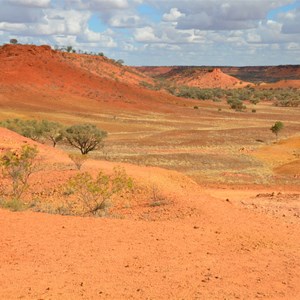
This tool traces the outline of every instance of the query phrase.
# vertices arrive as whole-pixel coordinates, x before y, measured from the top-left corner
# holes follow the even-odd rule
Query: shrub
[[[13,44],[18,44],[18,40],[13,38],[14,39],[10,39],[10,43]]]
[[[280,121],[277,121],[270,129],[272,132],[273,133],[277,136],[275,137],[278,138],[278,135],[280,131],[284,128],[284,124]]]
[[[10,130],[17,132],[17,133],[33,140],[36,141],[40,139],[42,135],[42,130],[41,125],[38,121],[34,120],[27,120],[13,119],[9,119],[1,122],[0,121],[0,126],[4,127]]]
[[[38,151],[35,147],[26,145],[19,149],[14,151],[10,150],[6,151],[0,158],[0,164],[4,178],[10,179],[11,185],[11,196],[13,200],[19,200],[28,187],[28,180],[30,176],[35,170],[35,161]]]
[[[57,143],[63,139],[63,125],[59,123],[45,120],[40,121],[34,120],[9,119],[4,121],[0,122],[0,126],[4,127],[17,133],[33,140],[38,141],[44,138],[52,142],[53,146],[55,147]]]
[[[85,155],[91,151],[96,150],[103,147],[102,139],[108,136],[106,132],[99,129],[94,125],[90,124],[82,124],[80,125],[74,125],[66,129],[64,134],[70,145],[80,150],[81,154]]]
[[[77,169],[80,170],[83,164],[87,159],[87,155],[75,154],[76,153],[72,154],[69,154],[69,158],[73,161]]]
[[[235,109],[237,111],[242,111],[246,109],[246,107],[243,103],[243,102],[237,99],[233,98],[229,98],[227,101],[227,102],[230,106],[231,109]]]
[[[161,194],[157,186],[156,185],[152,185],[151,192],[151,200],[149,206],[151,207],[155,207],[165,205],[169,204],[168,203],[167,199]]]
[[[12,198],[14,199],[4,200],[0,201],[0,206],[5,209],[7,209],[13,211],[13,212],[20,211],[24,210],[26,207],[22,201],[19,200],[21,199],[16,199]]]
[[[67,189],[73,191],[79,202],[82,207],[83,214],[101,215],[105,215],[107,212],[110,205],[110,201],[113,196],[125,191],[133,189],[133,182],[131,178],[127,175],[124,169],[120,168],[115,168],[112,175],[108,175],[100,171],[94,180],[91,174],[86,172],[77,174],[69,180],[67,185]]]
[[[124,64],[124,60],[120,59],[119,58],[116,62],[117,64],[122,65]]]

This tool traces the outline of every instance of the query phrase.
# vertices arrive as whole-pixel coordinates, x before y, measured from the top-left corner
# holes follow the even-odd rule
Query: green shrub
[[[230,108],[235,110],[238,111],[242,111],[246,109],[246,107],[243,103],[243,102],[238,99],[234,98],[229,98],[227,101],[227,102],[230,106]]]
[[[16,201],[20,199],[22,195],[29,187],[28,182],[29,177],[35,170],[35,162],[38,151],[35,147],[24,145],[21,149],[15,150],[9,150],[2,154],[0,158],[0,164],[2,172],[3,177],[8,179],[11,185],[11,189],[10,194],[11,198]]]
[[[38,121],[34,120],[27,120],[13,119],[10,119],[0,122],[0,126],[4,127],[8,129],[16,132],[21,135],[31,139],[35,141],[37,141],[41,138],[42,134],[42,130],[41,125]]]
[[[81,154],[85,155],[91,151],[96,150],[103,147],[102,140],[107,136],[106,132],[99,129],[94,125],[90,124],[81,124],[77,125],[74,125],[66,129],[64,134],[66,138],[70,145],[80,150]]]
[[[20,211],[24,210],[26,207],[24,203],[19,199],[18,199],[12,198],[14,199],[4,200],[0,200],[0,207],[13,211],[13,212]]]
[[[63,125],[59,123],[45,120],[40,121],[34,120],[8,119],[0,122],[0,126],[4,127],[17,133],[21,135],[31,139],[35,141],[40,141],[44,139],[51,141],[54,147],[55,147],[57,143],[63,139]]]
[[[77,174],[69,180],[66,186],[67,190],[72,190],[82,208],[83,214],[88,215],[104,215],[107,213],[110,206],[112,197],[121,193],[125,191],[132,190],[133,186],[133,181],[126,173],[124,169],[120,168],[115,168],[112,175],[108,175],[100,171],[95,180],[91,174],[86,172]]]
[[[284,128],[284,124],[280,121],[277,121],[273,126],[272,125],[270,129],[276,136],[277,139],[278,137],[278,135],[280,131]]]

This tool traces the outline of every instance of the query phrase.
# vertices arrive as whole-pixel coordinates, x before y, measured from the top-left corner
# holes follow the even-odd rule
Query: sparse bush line
[[[92,151],[103,148],[103,139],[107,136],[106,132],[89,123],[83,124],[79,124],[67,127],[59,123],[46,120],[39,121],[35,120],[8,119],[0,122],[0,126],[6,128],[35,141],[43,142],[46,140],[50,141],[54,147],[60,142],[65,140],[73,147],[79,150],[83,156]]]

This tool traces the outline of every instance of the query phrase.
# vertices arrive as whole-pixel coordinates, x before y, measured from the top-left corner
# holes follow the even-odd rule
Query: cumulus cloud
[[[50,6],[51,1],[49,0],[3,0],[4,4],[5,2],[7,3],[20,6],[35,7],[45,8]]]
[[[136,15],[127,15],[119,14],[117,15],[113,15],[108,21],[109,25],[113,27],[124,28],[134,28],[139,27],[142,23],[142,21],[140,17]]]
[[[282,14],[279,15],[279,19],[282,23],[283,24],[282,29],[282,33],[287,34],[299,34],[300,32],[300,8],[299,8],[292,11]]]
[[[163,21],[170,22],[176,22],[180,17],[184,17],[186,15],[182,13],[177,9],[179,8],[171,8],[169,13],[165,13],[163,16]]]
[[[129,8],[132,3],[136,3],[135,1],[125,0],[65,0],[65,7],[69,9],[71,8],[82,9],[92,9],[98,11],[105,11],[116,10],[125,9]]]
[[[269,11],[274,8],[294,2],[291,0],[245,0],[241,1],[231,0],[196,0],[167,0],[163,1],[153,0],[146,0],[150,3],[158,8],[171,9],[175,7],[182,14],[178,20],[177,28],[182,29],[218,30],[230,30],[247,29],[256,27],[259,21],[265,19]],[[171,17],[170,14],[164,16],[167,17]]]
[[[33,23],[40,22],[43,18],[45,15],[42,9],[41,8],[26,6],[18,6],[15,2],[15,4],[10,3],[7,1],[0,0],[0,22],[17,23]]]
[[[159,40],[156,36],[153,28],[149,26],[141,28],[139,28],[135,30],[135,32],[134,37],[136,41],[141,42],[151,43],[154,42],[158,42]]]

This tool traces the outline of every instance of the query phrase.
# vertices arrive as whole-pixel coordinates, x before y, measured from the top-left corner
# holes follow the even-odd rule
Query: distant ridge
[[[168,79],[172,77],[175,73],[187,72],[191,73],[216,69],[220,69],[224,73],[228,75],[236,77],[240,80],[255,83],[259,83],[263,82],[270,83],[276,82],[282,80],[300,80],[300,65],[280,65],[276,66],[245,66],[241,67],[225,66],[168,66],[164,67],[158,66],[140,67],[136,67],[136,69],[150,76],[157,77],[161,77]]]

